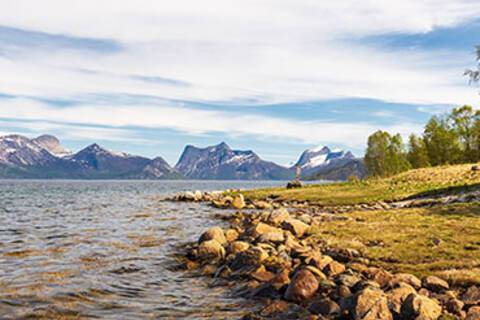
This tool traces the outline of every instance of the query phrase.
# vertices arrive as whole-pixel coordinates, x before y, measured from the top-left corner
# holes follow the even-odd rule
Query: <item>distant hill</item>
[[[360,178],[366,177],[366,171],[363,160],[354,156],[350,151],[338,150],[331,150],[327,145],[314,148],[308,149],[303,152],[297,162],[292,168],[297,167],[301,167],[302,176],[304,179],[311,180],[345,180],[350,176],[354,175]]]
[[[204,148],[200,148],[190,145],[186,146],[175,168],[187,178],[196,179],[255,180],[285,180],[290,179],[294,176],[292,170],[274,163],[262,160],[259,156],[252,151],[247,151],[233,150],[225,143],[223,142],[217,145]]]

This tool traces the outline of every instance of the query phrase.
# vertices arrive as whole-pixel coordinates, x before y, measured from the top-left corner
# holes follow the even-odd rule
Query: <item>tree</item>
[[[365,162],[369,175],[380,177],[392,175],[409,169],[410,165],[407,159],[402,139],[399,134],[392,136],[387,132],[381,131],[377,131],[368,138],[368,142],[367,151],[365,157]]]
[[[467,69],[464,74],[469,77],[471,82],[479,82],[480,80],[480,46],[477,46],[476,49],[476,54],[477,58],[476,59],[479,63],[477,67],[477,70]]]
[[[462,156],[462,151],[457,133],[451,128],[446,120],[433,116],[424,128],[424,140],[428,155],[430,164],[434,166],[446,164],[452,164],[461,162]]]
[[[387,169],[387,159],[388,147],[391,137],[389,133],[380,130],[369,136],[368,141],[367,150],[365,156],[365,163],[369,176],[382,176],[386,175]]]
[[[454,108],[449,118],[452,122],[453,126],[453,129],[459,137],[463,153],[461,162],[472,162],[478,160],[478,150],[474,150],[476,149],[477,140],[475,135],[476,113],[471,106],[465,106],[458,108]]]
[[[409,138],[409,144],[407,158],[412,168],[418,168],[429,167],[430,163],[424,139],[412,134]]]

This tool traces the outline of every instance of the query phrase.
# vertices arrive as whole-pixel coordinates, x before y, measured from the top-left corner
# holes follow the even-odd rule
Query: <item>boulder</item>
[[[232,204],[231,202],[232,207],[239,210],[240,209],[244,208],[245,206],[244,196],[241,194],[237,194],[233,199]]]
[[[285,239],[283,232],[269,232],[271,233],[267,233],[260,236],[259,239],[260,242],[267,242],[282,243],[286,240]]]
[[[346,270],[345,265],[342,264],[334,260],[328,264],[323,270],[323,272],[329,276],[334,276],[342,273]]]
[[[428,276],[422,279],[422,286],[429,290],[435,292],[441,292],[449,289],[449,284],[445,281],[435,276]]]
[[[254,201],[253,204],[257,209],[265,210],[266,209],[271,209],[272,207],[272,206],[269,202],[261,200],[256,200],[258,201]]]
[[[368,287],[358,292],[354,297],[350,312],[352,319],[359,320],[376,320],[380,319],[385,320],[393,320],[393,317],[389,309],[388,304],[387,297],[383,291],[379,289],[375,288]]]
[[[409,295],[416,292],[414,288],[408,284],[404,283],[400,283],[398,287],[395,288],[388,292],[387,293],[388,304],[391,311],[397,313],[395,314],[400,314],[401,310],[401,308],[403,304]]]
[[[195,190],[194,197],[194,201],[195,201],[199,202],[203,200],[203,193],[201,191],[197,190],[196,192]]]
[[[289,274],[290,273],[288,269],[282,269],[282,270],[278,272],[275,276],[270,282],[271,286],[277,290],[277,291],[281,290],[284,286],[286,286],[290,283],[290,279]]]
[[[249,232],[252,236],[257,237],[269,233],[275,233],[284,235],[283,234],[283,230],[280,229],[261,222],[260,222],[250,229]]]
[[[297,219],[291,218],[289,218],[282,223],[283,228],[291,232],[298,237],[302,237],[309,228],[309,225]]]
[[[316,255],[312,257],[310,261],[310,264],[314,266],[320,270],[323,270],[326,266],[332,262],[333,262],[333,260],[330,256],[326,255]]]
[[[470,308],[469,307],[465,320],[480,320],[480,306],[475,306]]]
[[[262,265],[253,272],[250,275],[252,278],[260,282],[268,282],[272,280],[275,276],[274,274],[266,270],[265,266]]]
[[[195,198],[195,193],[191,192],[192,191],[188,191],[184,193],[182,197],[185,201],[195,201],[196,197]]]
[[[220,227],[212,227],[202,234],[198,242],[201,243],[205,241],[211,240],[215,240],[222,245],[226,243],[227,241],[223,231]]]
[[[216,240],[212,239],[214,240],[208,240],[203,242],[199,245],[198,252],[199,256],[203,259],[221,259],[225,257],[225,250],[223,246]]]
[[[408,284],[417,290],[421,288],[422,284],[421,280],[415,276],[411,274],[405,273],[397,273],[399,274],[394,274],[394,275],[390,283],[391,286],[393,287],[403,282],[404,283]]]
[[[391,273],[387,271],[382,268],[369,268],[367,272],[368,278],[378,283],[382,288],[387,286],[391,280],[392,280],[393,276]]]
[[[319,287],[319,283],[317,279],[314,274],[310,271],[306,269],[301,269],[296,273],[288,286],[284,296],[286,300],[291,301],[300,302],[311,299],[314,295]]]
[[[338,304],[329,298],[323,298],[312,302],[308,307],[308,309],[311,313],[315,314],[319,314],[325,316],[333,316],[337,315],[341,313],[341,310]]]
[[[476,286],[471,286],[466,290],[464,294],[462,294],[461,298],[465,304],[469,305],[473,305],[480,304],[480,288]]]
[[[448,312],[449,312],[456,315],[461,315],[463,310],[464,304],[463,302],[457,299],[453,298],[453,299],[448,300],[445,305],[446,308]]]
[[[267,221],[273,225],[279,225],[291,217],[287,209],[285,208],[281,208],[279,209],[273,210],[270,214]]]
[[[228,229],[225,233],[225,237],[227,241],[228,242],[232,242],[237,240],[239,236],[238,232],[234,229]]]
[[[250,245],[249,243],[242,241],[235,241],[231,243],[229,247],[230,252],[234,254],[237,254],[241,252],[246,251],[249,249]]]
[[[441,306],[434,300],[422,295],[411,293],[405,300],[401,308],[401,313],[402,319],[423,320],[435,320],[439,318],[442,312]]]

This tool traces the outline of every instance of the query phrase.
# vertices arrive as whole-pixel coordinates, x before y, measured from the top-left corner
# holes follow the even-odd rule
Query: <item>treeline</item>
[[[368,138],[368,144],[365,159],[365,164],[369,175],[382,177],[391,175],[414,168],[418,168],[442,165],[476,162],[480,160],[480,111],[475,111],[470,105],[453,109],[451,113],[443,116],[433,116],[424,127],[423,135],[419,136],[412,134],[406,146],[399,134],[392,135],[384,131],[377,131]]]

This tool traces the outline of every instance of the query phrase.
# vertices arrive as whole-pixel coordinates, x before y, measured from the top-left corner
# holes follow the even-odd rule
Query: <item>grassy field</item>
[[[280,201],[307,201],[311,204],[322,205],[350,205],[362,203],[371,203],[379,201],[388,201],[399,200],[426,192],[430,193],[459,190],[471,187],[476,187],[480,182],[480,171],[471,171],[472,164],[449,166],[412,170],[386,179],[368,179],[364,181],[338,183],[323,185],[310,185],[300,189],[275,188],[241,191],[245,198],[251,200],[274,199]]]
[[[441,276],[455,284],[480,284],[480,203],[468,203],[428,208],[410,208],[390,210],[351,212],[343,215],[351,219],[327,221],[311,229],[311,241],[326,240],[334,247],[357,249],[375,265],[384,267],[395,272],[408,272],[421,276],[433,274]],[[331,206],[398,200],[423,194],[450,193],[468,189],[480,189],[480,172],[472,170],[472,164],[412,170],[386,179],[371,179],[360,182],[351,182],[309,186],[299,189],[288,190],[284,188],[265,189],[242,192],[247,200],[274,199],[278,201],[307,201],[311,204]]]
[[[311,227],[311,240],[316,242],[316,238],[328,241],[332,247],[357,249],[370,259],[374,265],[381,266],[396,272],[408,272],[421,276],[433,274],[442,276],[452,283],[463,284],[480,284],[480,203],[474,204],[461,204],[442,207],[406,209],[383,211],[365,211],[345,214],[352,219],[323,222],[320,226]]]

